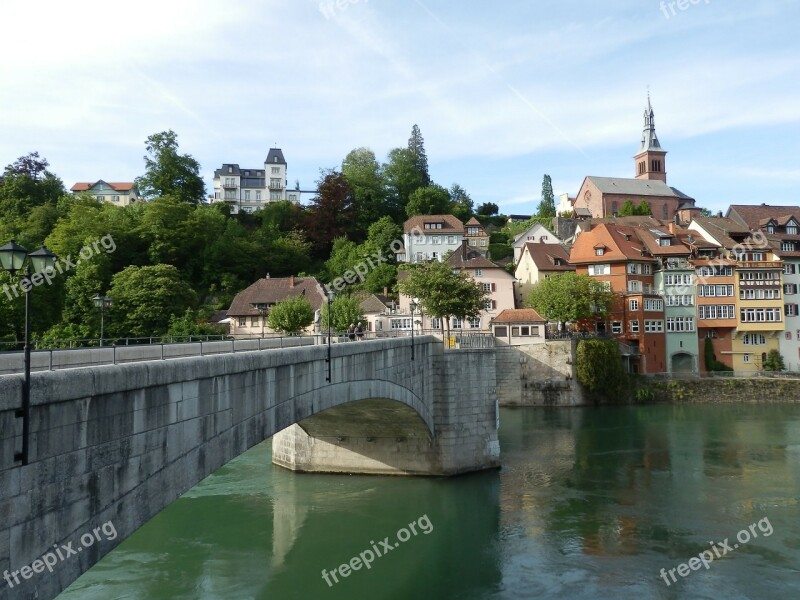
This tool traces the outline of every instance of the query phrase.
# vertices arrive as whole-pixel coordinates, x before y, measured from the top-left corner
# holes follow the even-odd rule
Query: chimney
[[[270,275],[271,274],[267,273],[265,279],[270,279]]]
[[[668,228],[668,229],[670,233],[674,234],[677,232],[676,229],[676,223],[674,222],[670,222]],[[677,216],[676,214],[676,218],[677,220]]]
[[[290,289],[295,287],[295,284],[294,275],[290,275],[289,280]]]
[[[463,239],[462,244],[462,257],[463,261],[466,261],[467,259],[468,241]]]

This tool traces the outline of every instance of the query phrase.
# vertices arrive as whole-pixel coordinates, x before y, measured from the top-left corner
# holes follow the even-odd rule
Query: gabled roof
[[[236,295],[227,312],[227,316],[259,316],[258,310],[252,306],[252,303],[274,304],[291,297],[305,296],[315,310],[320,309],[325,297],[324,291],[320,283],[313,277],[302,277],[270,278],[260,279],[244,290]]]
[[[268,153],[265,163],[274,164],[280,164],[285,165],[287,164],[284,157],[281,149],[275,148],[271,148]]]
[[[570,263],[575,264],[603,263],[633,260],[644,261],[653,259],[646,255],[646,247],[636,234],[636,228],[603,223],[594,227],[589,231],[582,233],[576,240],[572,247],[570,255]],[[599,246],[604,246],[608,250],[601,256],[597,256],[594,248]]]
[[[692,198],[669,186],[664,182],[660,180],[652,180],[606,177],[589,176],[585,178],[590,181],[604,194],[611,194],[626,195],[634,197],[644,197],[648,196],[659,197],[670,197],[687,200]]]
[[[465,225],[472,226],[476,226],[483,227],[481,223],[473,216]]]
[[[525,245],[525,249],[528,253],[539,271],[575,271],[575,267],[569,264],[569,254],[561,245],[557,244],[535,243],[530,242]],[[556,264],[557,260],[562,264]]]
[[[681,239],[671,232],[667,230],[651,228],[652,229],[641,228],[637,228],[636,233],[649,252],[654,256],[684,256],[688,257],[691,253],[690,248],[684,245]],[[664,238],[670,239],[670,246],[660,246],[658,240]]]
[[[76,192],[91,190],[100,184],[107,184],[112,190],[122,192],[129,192],[135,189],[135,182],[106,182],[103,180],[99,180],[95,182],[78,182],[72,186],[71,191]]]
[[[751,229],[756,229],[770,219],[775,219],[777,223],[779,219],[792,215],[800,216],[800,206],[786,205],[768,205],[763,203],[759,205],[731,205],[726,214],[727,217],[736,221],[741,225],[745,225]]]
[[[501,271],[513,279],[514,277],[502,266],[495,263],[488,259],[481,256],[477,256],[473,258],[464,258],[464,249],[469,249],[465,240],[460,248],[451,254],[446,263],[454,268],[473,269],[493,269]]]
[[[377,295],[366,292],[360,292],[355,296],[360,299],[360,306],[364,314],[379,314],[385,312],[389,307],[387,303],[381,300]]]
[[[546,227],[537,222],[529,227],[525,230],[514,237],[513,244],[517,246],[519,245],[518,242],[522,241],[523,243],[527,243],[527,238],[530,232],[538,228],[541,229],[554,239],[558,240],[558,237],[553,233]]]
[[[505,309],[492,320],[492,323],[546,323],[546,320],[533,309],[529,308],[524,309]]]
[[[725,248],[730,250],[739,243],[736,239],[743,239],[750,235],[750,229],[746,226],[732,219],[723,217],[695,217],[692,222],[697,224],[704,230],[717,242]]]
[[[464,234],[464,225],[459,219],[452,215],[418,215],[409,218],[404,224],[404,233],[410,233],[416,229],[422,233],[432,232],[430,233],[438,232],[452,234]],[[425,223],[442,223],[442,229],[431,230],[424,227]]]

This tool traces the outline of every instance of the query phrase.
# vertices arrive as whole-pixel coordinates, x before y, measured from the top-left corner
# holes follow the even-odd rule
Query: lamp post
[[[327,296],[327,324],[328,328],[327,351],[327,358],[326,360],[328,372],[326,380],[330,384],[332,380],[331,341],[332,315],[332,301],[334,294],[333,290],[326,286]]]
[[[104,314],[107,309],[111,307],[112,303],[112,298],[98,294],[92,299],[95,307],[99,309],[101,317],[100,340],[100,347],[104,346],[103,345],[104,331]]]
[[[417,303],[412,299],[410,303],[411,319],[411,360],[414,361],[415,359],[414,328],[414,314],[417,308]]]
[[[259,313],[261,317],[261,338],[264,338],[265,322],[265,317],[268,313],[269,303],[250,303]]]
[[[13,241],[0,248],[0,267],[14,276],[18,271],[22,271],[22,279],[20,284],[25,294],[24,354],[24,379],[22,391],[22,406],[15,416],[22,419],[22,452],[14,455],[14,461],[21,461],[23,465],[27,465],[29,461],[30,402],[30,292],[33,286],[41,283],[41,275],[53,270],[55,263],[56,256],[43,246],[39,250],[30,253],[24,248],[18,245]]]

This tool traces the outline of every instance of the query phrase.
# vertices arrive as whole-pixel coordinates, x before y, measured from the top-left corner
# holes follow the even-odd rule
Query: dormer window
[[[232,172],[232,167],[229,166],[228,169],[228,173],[231,174]]]
[[[599,248],[595,248],[595,255],[598,256],[603,256],[605,253],[605,248],[603,247],[597,247]]]
[[[671,239],[669,238],[659,238],[658,242],[660,246],[664,247],[669,246],[671,246]]]
[[[774,225],[770,224],[767,227],[767,233],[772,234],[776,233],[775,232],[775,228]]]
[[[787,224],[786,229],[786,233],[789,235],[797,235],[798,229],[797,224],[792,221]]]
[[[278,158],[276,155],[274,158],[274,163],[278,163]]]

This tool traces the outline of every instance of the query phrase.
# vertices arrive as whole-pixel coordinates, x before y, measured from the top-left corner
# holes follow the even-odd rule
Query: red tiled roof
[[[99,183],[105,183],[115,191],[124,192],[131,191],[135,186],[135,182],[105,182],[101,180],[96,182],[78,182],[72,186],[71,191],[76,192],[83,191],[87,191],[95,186]]]
[[[525,309],[505,309],[496,317],[491,321],[494,323],[533,323],[531,322],[545,323],[547,320],[540,316],[534,309],[527,308]]]
[[[404,233],[410,233],[416,229],[424,233],[464,233],[464,225],[459,219],[452,215],[419,215],[408,218],[404,224]],[[442,223],[442,229],[425,229],[425,223]]]
[[[288,298],[304,295],[315,310],[320,309],[325,298],[325,293],[320,283],[314,277],[290,277],[286,278],[268,278],[260,279],[244,290],[236,295],[227,312],[227,316],[259,316],[259,311],[251,305],[257,303],[274,304]]]
[[[787,219],[784,218],[793,215],[800,215],[800,206],[792,206],[790,205],[780,206],[761,204],[759,205],[731,205],[728,211],[727,216],[742,222],[746,223],[748,227],[755,229],[773,219],[778,223],[784,225]],[[779,220],[784,219],[782,223]]]
[[[565,249],[559,244],[549,244],[537,242],[529,242],[524,245],[534,263],[539,271],[575,271],[575,266],[569,264],[569,255]],[[555,259],[558,259],[562,263],[557,265]]]

